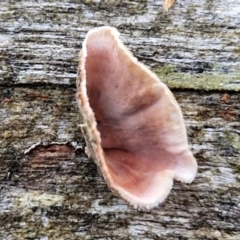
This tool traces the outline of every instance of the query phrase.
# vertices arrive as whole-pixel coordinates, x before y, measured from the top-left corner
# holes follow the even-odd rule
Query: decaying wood
[[[47,1],[0,1],[0,183],[0,239],[170,239],[240,239],[240,93],[240,52],[239,48],[240,36],[240,5],[236,0],[222,1],[177,1],[167,13],[163,8],[162,1]],[[140,211],[131,207],[109,190],[92,161],[87,158],[84,152],[84,143],[79,126],[79,119],[75,99],[75,85],[78,55],[84,35],[92,27],[107,25],[117,27],[124,42],[140,60],[150,66],[172,90],[182,108],[187,126],[190,145],[198,161],[199,169],[196,180],[190,185],[183,184],[176,182],[167,200],[157,208],[150,211]]]

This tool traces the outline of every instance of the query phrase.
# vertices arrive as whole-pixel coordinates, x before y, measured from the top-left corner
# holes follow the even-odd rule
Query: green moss
[[[63,197],[60,195],[56,195],[44,193],[42,193],[38,191],[34,191],[26,193],[24,195],[20,196],[19,197],[16,203],[17,208],[20,209],[28,209],[30,205],[30,207],[38,206],[37,207],[47,208],[54,205],[61,206],[63,201]]]
[[[228,142],[228,144],[229,144],[236,149],[239,149],[240,151],[240,135],[236,133],[228,132],[230,131],[225,131],[225,136]]]
[[[237,46],[234,50],[234,52],[239,54],[240,52],[240,46]]]
[[[194,74],[179,72],[171,66],[163,66],[165,67],[157,68],[153,69],[153,70],[163,82],[167,84],[170,88],[175,89],[182,89],[205,90],[225,90],[236,91],[236,92],[240,91],[240,73],[232,75],[230,74],[212,74],[210,73]]]

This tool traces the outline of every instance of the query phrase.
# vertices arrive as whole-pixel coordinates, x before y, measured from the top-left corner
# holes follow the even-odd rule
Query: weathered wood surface
[[[240,73],[240,3],[234,0],[222,1],[178,1],[169,12],[163,10],[162,1],[44,1],[30,1],[0,1],[0,179],[0,239],[160,239],[240,239]],[[196,180],[190,185],[175,183],[170,195],[162,205],[150,211],[141,211],[134,209],[110,192],[95,166],[84,154],[84,142],[80,133],[78,115],[75,99],[75,84],[78,54],[84,36],[90,28],[104,25],[118,27],[124,42],[141,61],[149,65],[172,89],[183,110],[188,130],[190,144],[198,161],[199,169]]]

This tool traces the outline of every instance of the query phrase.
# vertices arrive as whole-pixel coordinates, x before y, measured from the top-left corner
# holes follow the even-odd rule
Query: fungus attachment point
[[[142,208],[150,208],[156,206],[166,198],[170,191],[174,179],[189,183],[194,180],[197,170],[197,163],[188,147],[186,131],[181,110],[173,95],[164,83],[159,80],[157,76],[141,63],[128,51],[119,38],[119,34],[115,28],[107,27],[101,27],[89,31],[83,43],[79,58],[77,85],[77,92],[76,96],[82,119],[82,131],[86,140],[88,156],[93,158],[100,169],[109,187],[120,195],[132,205]]]

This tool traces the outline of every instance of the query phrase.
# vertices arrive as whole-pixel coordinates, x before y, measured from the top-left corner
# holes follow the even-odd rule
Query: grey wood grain
[[[240,79],[240,3],[234,0],[204,1],[178,1],[167,13],[162,6],[162,1],[82,1],[74,0],[4,1],[0,2],[0,239],[129,239],[240,239]],[[109,190],[97,170],[95,165],[84,153],[84,143],[79,126],[80,122],[75,100],[75,84],[78,56],[83,38],[89,29],[103,24],[117,27],[125,44],[130,48],[138,59],[151,67],[172,90],[182,108],[186,122],[190,145],[199,164],[198,176],[191,185],[176,182],[167,200],[158,207],[150,211],[145,211],[134,209]]]
[[[240,43],[240,7],[238,2],[234,0],[222,1],[180,1],[174,5],[174,8],[167,12],[162,8],[162,1],[60,1],[56,2],[48,1],[23,1],[19,2],[11,1],[1,1],[1,23],[0,28],[1,34],[0,41],[2,64],[0,83],[9,84],[41,82],[63,84],[74,84],[76,77],[77,56],[80,49],[82,40],[89,29],[97,26],[108,25],[117,27],[121,33],[123,41],[133,51],[134,55],[151,67],[161,76],[164,71],[159,71],[159,67],[168,67],[167,72],[174,81],[170,81],[170,86],[184,87],[205,89],[222,89],[239,90]],[[165,73],[163,80],[168,79]],[[188,72],[192,74],[189,78]],[[170,66],[172,71],[168,70]]]

